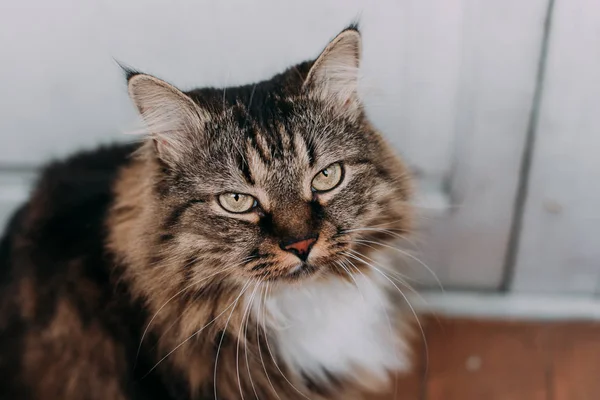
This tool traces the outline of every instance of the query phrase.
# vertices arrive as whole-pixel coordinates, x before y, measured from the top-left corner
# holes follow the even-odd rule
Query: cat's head
[[[332,40],[316,60],[300,64],[267,81],[241,87],[221,89],[201,89],[184,92],[157,78],[133,71],[128,72],[129,93],[147,126],[149,136],[144,150],[153,167],[152,187],[159,230],[147,234],[156,236],[156,249],[167,259],[179,259],[183,267],[190,269],[227,269],[227,276],[241,279],[296,280],[303,277],[347,271],[359,260],[350,256],[358,245],[372,247],[408,230],[410,217],[408,177],[403,165],[367,120],[357,90],[362,37],[356,27],[349,27]]]

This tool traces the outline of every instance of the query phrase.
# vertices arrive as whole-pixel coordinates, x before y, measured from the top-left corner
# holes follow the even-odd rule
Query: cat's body
[[[113,271],[114,260],[105,250],[106,234],[105,221],[112,198],[112,186],[119,170],[128,160],[132,147],[114,147],[80,155],[63,162],[57,162],[47,168],[29,202],[17,212],[7,228],[0,250],[1,295],[0,322],[0,398],[12,399],[63,398],[95,398],[120,398],[119,393],[129,393],[132,389],[127,387],[135,382],[132,365],[126,361],[134,357],[141,325],[145,319],[143,309],[130,300],[125,283],[118,284],[118,271]],[[149,393],[140,392],[142,399],[155,392],[153,388]],[[102,393],[104,397],[94,396],[93,392]]]
[[[118,146],[85,153],[47,167],[29,202],[12,219],[0,249],[0,398],[47,399],[346,399],[385,387],[389,374],[407,367],[398,289],[371,253],[378,243],[406,233],[409,227],[408,184],[404,168],[364,116],[353,86],[353,64],[358,62],[359,36],[353,27],[339,35],[316,61],[302,64],[266,82],[239,88],[194,90],[185,94],[155,78],[132,72],[128,76],[131,95],[149,127],[151,139],[138,146]]]

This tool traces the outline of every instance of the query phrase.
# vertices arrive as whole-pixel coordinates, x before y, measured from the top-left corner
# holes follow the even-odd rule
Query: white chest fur
[[[399,333],[389,321],[395,315],[381,283],[358,274],[352,284],[335,277],[327,281],[312,282],[296,288],[288,288],[270,297],[266,304],[267,310],[271,317],[270,324],[280,352],[288,366],[316,378],[322,377],[325,371],[336,374],[348,374],[358,370],[367,372],[373,377],[385,379],[387,370],[400,370],[408,368],[408,359],[403,352],[405,345],[399,337]]]

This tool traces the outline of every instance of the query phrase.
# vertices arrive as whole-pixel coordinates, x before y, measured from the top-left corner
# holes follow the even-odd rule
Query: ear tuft
[[[340,107],[346,111],[355,111],[358,107],[358,89],[359,67],[361,55],[361,38],[357,24],[353,24],[344,30],[331,41],[315,61],[304,83],[304,88],[310,92],[333,104],[334,107]]]
[[[342,32],[346,31],[347,30],[352,30],[358,32],[360,35],[360,24],[358,16],[357,18],[348,25]]]
[[[113,59],[113,60],[121,69],[124,74],[127,81],[129,81],[133,76],[137,75],[142,74],[141,72],[137,70],[114,58]]]

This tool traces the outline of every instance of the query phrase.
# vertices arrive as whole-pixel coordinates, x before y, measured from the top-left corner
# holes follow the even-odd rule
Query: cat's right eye
[[[250,195],[238,193],[227,193],[219,195],[218,200],[222,208],[229,212],[234,213],[244,213],[250,211],[258,205],[258,203],[256,199]]]

